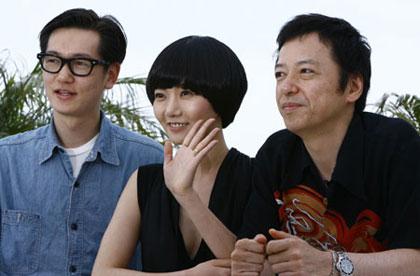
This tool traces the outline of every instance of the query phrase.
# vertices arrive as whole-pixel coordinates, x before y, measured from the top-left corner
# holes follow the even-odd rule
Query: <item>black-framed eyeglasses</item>
[[[73,75],[83,77],[88,76],[92,71],[95,65],[101,65],[108,66],[110,63],[103,60],[99,60],[88,58],[81,57],[73,58],[69,58],[67,59],[53,54],[43,53],[38,53],[36,57],[40,60],[41,68],[46,72],[54,74],[58,73],[63,68],[65,64],[68,64],[70,70]]]

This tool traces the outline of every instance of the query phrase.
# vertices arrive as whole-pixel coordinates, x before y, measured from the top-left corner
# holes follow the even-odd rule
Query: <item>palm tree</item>
[[[403,119],[412,124],[420,135],[420,98],[414,95],[404,94],[406,95],[400,95],[393,93],[391,94],[386,94],[382,97],[381,101],[376,104],[377,109],[376,113],[387,115],[393,117],[397,117]]]
[[[36,66],[32,72],[26,76],[22,77],[19,77],[15,74],[11,74],[7,71],[4,62],[0,66],[0,77],[1,81],[0,92],[0,137],[2,137],[32,129],[39,127],[48,123],[50,110],[45,94],[43,91],[40,66]]]
[[[42,72],[39,64],[27,75],[21,76],[17,73],[11,73],[6,67],[6,59],[0,65],[0,138],[10,135],[36,128],[49,123],[51,112],[51,108],[48,103],[44,90],[42,78]],[[107,91],[104,96],[102,103],[102,109],[113,122],[121,126],[140,133],[162,142],[166,137],[159,125],[153,118],[145,100],[143,86],[144,88],[145,78],[132,77],[120,79],[112,90]]]

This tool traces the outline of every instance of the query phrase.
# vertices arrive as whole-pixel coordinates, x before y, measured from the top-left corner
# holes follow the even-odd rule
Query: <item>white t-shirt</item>
[[[92,149],[97,139],[99,134],[98,134],[85,144],[75,148],[65,148],[66,153],[69,155],[72,166],[73,171],[73,175],[76,179],[80,171],[82,166]]]

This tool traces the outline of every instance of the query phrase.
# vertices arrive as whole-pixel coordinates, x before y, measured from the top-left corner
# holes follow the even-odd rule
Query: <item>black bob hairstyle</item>
[[[227,46],[214,38],[206,36],[187,36],[176,41],[165,48],[158,56],[151,67],[146,83],[146,90],[149,100],[153,104],[155,98],[154,93],[156,89],[166,89],[174,87],[179,87],[193,91],[205,97],[210,103],[214,110],[221,118],[223,128],[227,127],[233,120],[238,110],[247,90],[247,81],[245,71],[241,63],[235,53]]]
[[[77,28],[87,30],[96,31],[100,37],[100,43],[98,51],[101,59],[102,59],[110,63],[122,63],[126,55],[127,41],[126,35],[123,28],[116,18],[110,15],[107,15],[100,17],[92,10],[77,8],[65,11],[54,18],[44,26],[39,35],[40,47],[42,53],[46,52],[50,35],[56,30],[60,28]]]
[[[365,108],[368,91],[370,86],[371,70],[371,63],[370,61],[371,49],[365,38],[349,23],[343,19],[330,17],[319,14],[303,14],[295,17],[284,25],[280,31],[277,40],[278,48],[278,52],[284,44],[289,41],[311,33],[317,33],[320,39],[323,43],[331,48],[331,53],[333,58],[340,68],[340,87],[343,91],[347,84],[350,75],[360,75],[363,80],[363,91],[361,97],[356,101],[355,108],[355,112],[362,112]]]

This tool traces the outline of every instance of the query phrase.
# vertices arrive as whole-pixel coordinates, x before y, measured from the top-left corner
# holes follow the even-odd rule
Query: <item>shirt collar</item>
[[[103,161],[113,165],[118,166],[120,162],[117,151],[116,138],[112,129],[113,126],[110,120],[106,117],[101,110],[100,119],[101,123],[99,135],[97,140],[91,152],[85,161],[93,161],[97,158],[100,157]],[[50,124],[47,128],[45,137],[46,141],[43,146],[40,150],[40,163],[43,163],[50,159],[56,150],[57,149],[62,148],[59,141],[55,128],[53,120],[52,119]]]
[[[333,173],[332,180],[337,181],[342,186],[350,192],[361,199],[365,199],[365,192],[363,183],[364,167],[365,169],[364,158],[364,128],[361,116],[362,115],[355,112],[339,151],[335,168]]]
[[[286,159],[288,164],[285,164],[285,169],[283,173],[285,180],[283,186],[285,188],[291,188],[301,183],[303,179],[303,176],[306,170],[310,169],[312,163],[313,163],[305,147],[303,142],[299,136],[295,135],[295,147],[291,146],[292,150],[286,153],[288,155]]]
[[[47,126],[45,136],[45,142],[40,149],[39,160],[39,164],[41,164],[45,162],[52,157],[53,153],[54,153],[55,149],[60,147],[60,143],[55,129],[54,122],[55,121],[51,120],[50,124]]]
[[[103,161],[110,164],[117,166],[120,164],[120,160],[117,151],[116,137],[113,129],[113,125],[109,119],[105,116],[103,112],[101,112],[101,125],[99,135],[90,155],[88,157],[86,161],[91,161],[95,160],[99,155]]]
[[[336,165],[333,172],[332,181],[337,182],[348,191],[362,199],[366,198],[363,183],[364,160],[363,156],[364,148],[364,128],[360,114],[355,113],[349,126],[338,154]],[[286,160],[288,160],[283,173],[285,180],[282,185],[285,189],[294,187],[303,181],[305,173],[315,173],[311,168],[316,168],[300,137],[296,136],[295,145],[287,154]]]

